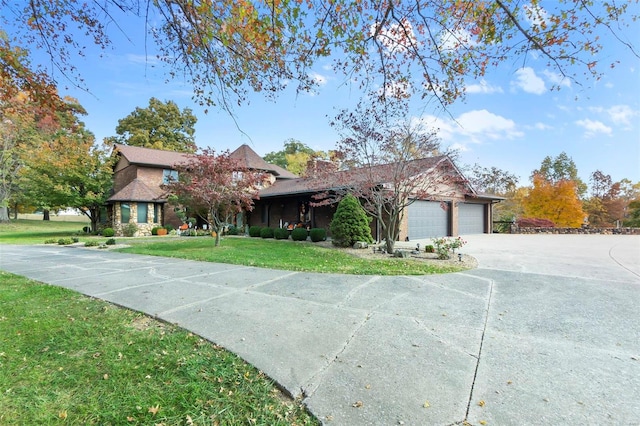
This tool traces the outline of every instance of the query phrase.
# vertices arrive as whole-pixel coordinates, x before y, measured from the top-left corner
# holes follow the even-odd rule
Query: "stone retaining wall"
[[[511,231],[512,234],[595,234],[614,235],[612,234],[621,235],[640,235],[640,228],[591,228],[587,227],[583,228],[564,228],[556,227],[552,228],[532,227],[519,227],[512,224]]]

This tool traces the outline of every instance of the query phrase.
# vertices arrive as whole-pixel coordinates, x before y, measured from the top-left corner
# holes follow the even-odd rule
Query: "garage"
[[[481,204],[461,203],[458,206],[458,231],[459,235],[480,234],[485,232],[485,205]]]
[[[408,235],[410,240],[426,238],[441,237],[450,235],[450,228],[449,224],[450,210],[447,203],[441,203],[437,201],[426,201],[418,200],[409,205],[408,210]]]

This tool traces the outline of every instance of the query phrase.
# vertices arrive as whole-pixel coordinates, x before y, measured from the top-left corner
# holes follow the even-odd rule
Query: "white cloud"
[[[544,123],[540,122],[536,122],[533,127],[533,129],[538,130],[543,130],[541,131],[553,129],[553,127]]]
[[[612,135],[612,128],[607,126],[600,121],[596,121],[588,119],[583,120],[578,120],[574,123],[585,129],[584,137],[590,138],[595,136],[598,134]]]
[[[327,82],[328,78],[325,76],[321,74],[314,72],[313,71],[310,75],[311,78],[320,86],[324,86]]]
[[[482,94],[503,93],[503,89],[499,86],[493,86],[486,82],[486,80],[482,79],[479,84],[471,84],[466,86],[466,93],[477,94],[479,93]]]
[[[466,29],[460,27],[449,30],[449,29],[444,30],[440,35],[440,49],[445,50],[457,50],[462,47],[468,48],[477,45],[474,35]]]
[[[127,61],[131,63],[149,65],[153,66],[159,64],[160,59],[155,56],[149,55],[131,54],[127,54],[126,57]]]
[[[538,76],[532,68],[528,67],[524,67],[516,71],[516,80],[511,82],[512,86],[519,88],[528,93],[540,95],[546,92],[545,81]]]
[[[467,150],[467,144],[480,144],[490,140],[494,140],[507,139],[511,140],[523,137],[524,133],[520,130],[514,121],[483,109],[481,110],[475,110],[464,113],[454,119],[436,117],[431,115],[423,116],[419,118],[413,118],[426,128],[437,129],[437,136],[443,141],[443,145],[464,151]]]
[[[543,73],[547,80],[553,84],[553,85],[558,86],[571,87],[571,80],[568,78],[561,75],[560,73],[556,73],[548,70],[543,70]]]
[[[523,7],[524,12],[526,21],[531,25],[539,28],[546,24],[548,20],[548,12],[542,7],[538,5],[534,5],[528,4]]]
[[[615,124],[628,126],[631,125],[631,119],[636,116],[640,116],[640,111],[634,110],[627,105],[616,105],[611,107],[606,111],[613,122]]]

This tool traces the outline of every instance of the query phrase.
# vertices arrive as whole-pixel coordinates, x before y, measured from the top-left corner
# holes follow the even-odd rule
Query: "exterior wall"
[[[158,168],[138,167],[137,173],[136,177],[140,180],[145,184],[151,188],[155,187],[158,188],[163,184],[163,168]]]
[[[122,189],[128,184],[136,178],[137,174],[137,166],[131,165],[125,168],[118,168],[117,166],[113,176],[114,182],[114,193],[116,193]],[[117,164],[119,164],[124,160],[122,160]]]
[[[154,203],[143,203],[147,205],[147,222],[143,223],[137,223],[138,203],[136,202],[128,202],[130,209],[130,218],[129,223],[135,223],[138,229],[134,236],[150,236],[152,228],[163,225],[162,224],[163,217],[154,218],[155,212]],[[121,208],[121,202],[114,202],[111,213],[112,219],[112,226],[117,236],[123,236],[126,223],[122,223]],[[160,217],[164,215],[164,211],[161,209]]]

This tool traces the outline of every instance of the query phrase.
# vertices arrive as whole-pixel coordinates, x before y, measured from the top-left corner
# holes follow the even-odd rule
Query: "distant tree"
[[[628,206],[628,216],[623,222],[623,226],[628,227],[640,227],[640,200],[636,200],[631,202]]]
[[[253,200],[258,198],[258,188],[265,176],[242,167],[238,162],[230,157],[228,150],[218,155],[214,150],[205,149],[202,154],[193,156],[191,160],[185,163],[176,165],[175,168],[178,172],[178,180],[167,184],[166,188],[174,194],[182,205],[191,207],[191,211],[205,211],[203,218],[208,224],[210,229],[216,232],[215,247],[219,246],[223,226],[235,214],[253,209]]]
[[[577,193],[580,198],[584,197],[587,191],[587,186],[579,177],[576,165],[572,158],[568,156],[564,151],[554,158],[548,156],[544,158],[539,169],[533,171],[532,176],[532,180],[534,175],[539,175],[549,182],[555,184],[567,180],[572,180],[575,184]]]
[[[622,188],[623,188],[624,181],[614,183],[611,177],[598,170],[591,174],[590,180],[591,186],[591,197],[584,201],[584,210],[589,216],[589,223],[594,226],[614,226],[619,225],[625,216],[625,211],[630,201],[626,198]],[[624,189],[633,189],[628,186]]]
[[[342,247],[350,247],[356,242],[360,241],[369,243],[373,242],[370,225],[371,219],[362,207],[357,198],[348,193],[339,203],[330,225],[330,229],[332,234],[332,243],[337,246]]]
[[[467,177],[473,188],[480,192],[503,196],[515,191],[519,179],[515,174],[498,168],[493,166],[489,168],[480,166],[479,164],[474,164],[467,173]]]
[[[269,163],[275,164],[286,169],[295,174],[300,176],[305,175],[308,163],[313,159],[324,159],[329,156],[324,151],[315,151],[304,143],[292,138],[285,141],[283,150],[268,153],[262,158]]]
[[[440,143],[433,132],[425,129],[415,123],[398,121],[398,117],[402,117],[403,110],[395,110],[393,116],[389,116],[389,110],[374,103],[360,103],[354,111],[342,110],[332,124],[340,131],[341,139],[336,146],[344,165],[350,169],[345,172],[337,173],[329,167],[316,175],[326,180],[325,185],[332,189],[317,196],[317,204],[333,204],[349,193],[362,201],[363,207],[370,216],[376,219],[382,230],[387,252],[392,254],[400,231],[400,224],[408,207],[417,199],[429,199],[451,194],[460,182],[452,170],[453,164],[448,157],[442,156],[429,162],[429,168],[423,160],[440,153]]]
[[[175,102],[171,101],[164,102],[152,97],[149,101],[149,106],[145,108],[138,107],[126,117],[119,120],[116,129],[117,136],[106,139],[111,143],[115,142],[134,146],[191,153],[197,150],[194,136],[197,119],[189,108],[185,108],[181,111]]]
[[[584,222],[585,214],[577,194],[574,180],[561,180],[555,183],[549,181],[543,176],[536,173],[533,177],[533,187],[523,201],[524,215],[530,218],[548,219],[560,227],[580,227]]]
[[[69,99],[69,110],[58,112],[59,127],[54,131],[43,135],[43,141],[34,146],[24,146],[20,153],[24,164],[19,173],[21,190],[30,202],[44,209],[76,208],[90,219],[92,231],[96,231],[100,218],[100,211],[109,195],[112,184],[112,160],[108,150],[95,145],[95,138],[84,126],[77,116],[85,111],[80,106]]]

